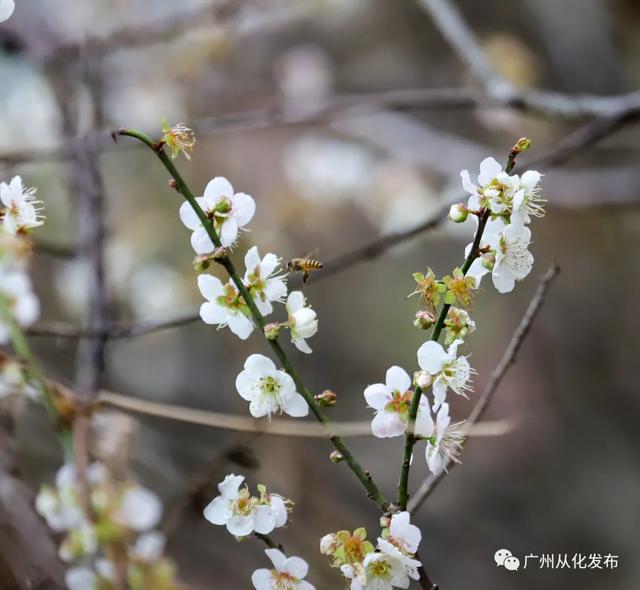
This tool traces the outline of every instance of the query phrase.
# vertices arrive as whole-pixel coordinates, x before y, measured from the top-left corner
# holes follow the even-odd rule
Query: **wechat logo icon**
[[[513,556],[510,550],[506,549],[500,549],[494,554],[494,559],[498,567],[503,567],[510,571],[517,571],[520,566],[520,561],[517,557]]]

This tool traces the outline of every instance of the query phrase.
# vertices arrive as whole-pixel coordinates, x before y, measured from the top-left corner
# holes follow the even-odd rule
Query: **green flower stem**
[[[61,428],[53,396],[45,380],[41,374],[34,360],[25,336],[13,317],[10,308],[9,303],[4,295],[0,294],[0,320],[9,328],[11,343],[17,355],[24,364],[28,383],[33,385],[37,388],[46,411],[57,432],[66,457],[72,457],[72,440],[70,431],[65,428]]]
[[[284,351],[277,339],[271,340],[265,338],[285,371],[292,377],[300,394],[302,394],[317,419],[327,430],[328,437],[335,447],[341,454],[345,462],[365,488],[368,495],[378,506],[383,512],[388,509],[389,503],[372,480],[370,473],[363,468],[355,458],[342,439],[332,431],[328,418],[305,385]],[[125,128],[118,131],[118,135],[131,137],[140,141],[152,149],[171,176],[175,183],[174,188],[189,202],[216,248],[222,247],[219,237],[211,221],[198,204],[193,194],[169,157],[164,150],[164,143],[156,142],[145,134],[135,130]],[[264,335],[265,320],[236,270],[234,264],[228,256],[224,256],[219,261],[226,271],[246,303],[256,325]]]
[[[416,440],[414,429],[422,392],[421,388],[416,388],[410,406],[401,467],[401,471],[397,491],[397,504],[400,510],[405,510],[409,499],[408,486],[411,458]],[[461,268],[462,272],[465,277],[474,260],[480,255],[480,242],[491,213],[488,209],[481,212],[478,218],[479,222],[471,249]],[[451,304],[444,303],[433,330],[430,340],[438,342]],[[513,148],[509,155],[505,171],[509,174],[513,169],[518,152]]]

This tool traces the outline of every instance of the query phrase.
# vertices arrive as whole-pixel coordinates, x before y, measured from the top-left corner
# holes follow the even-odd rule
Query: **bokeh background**
[[[86,246],[104,224],[106,307],[109,321],[163,320],[199,307],[188,232],[177,219],[178,196],[167,187],[167,175],[150,153],[124,140],[111,144],[100,131],[127,125],[157,133],[162,117],[194,127],[199,137],[192,160],[178,163],[196,193],[217,174],[256,198],[258,213],[237,248],[238,257],[251,243],[286,259],[317,249],[320,260],[331,259],[389,233],[414,227],[461,193],[458,172],[465,167],[473,171],[487,154],[503,160],[517,137],[532,137],[535,146],[520,163],[542,158],[583,123],[500,107],[391,109],[371,101],[314,118],[308,114],[337,97],[415,88],[479,88],[476,82],[417,2],[392,0],[238,0],[220,2],[21,0],[12,19],[0,26],[0,172],[3,179],[19,173],[40,191],[48,221],[39,233],[34,275],[46,325],[84,326],[95,299],[96,276]],[[549,215],[533,224],[535,272],[510,295],[500,296],[486,283],[473,311],[479,329],[468,342],[478,390],[486,383],[550,260],[557,259],[562,271],[517,361],[496,395],[485,418],[514,424],[508,435],[471,439],[462,460],[415,517],[423,533],[422,557],[441,588],[630,590],[640,585],[640,419],[637,306],[640,281],[638,258],[640,164],[637,123],[629,122],[597,144],[577,152],[559,166],[542,168]],[[206,524],[200,512],[226,473],[237,472],[295,500],[293,519],[278,535],[288,550],[311,562],[310,580],[320,589],[344,587],[318,550],[318,539],[327,532],[364,525],[375,536],[379,517],[347,467],[330,463],[327,441],[235,433],[137,416],[129,470],[161,495],[167,506],[170,553],[189,588],[250,588],[250,573],[266,561],[259,542],[236,543],[224,529]],[[340,398],[330,415],[338,420],[369,420],[361,392],[393,363],[411,368],[424,335],[413,327],[412,273],[429,266],[442,275],[460,262],[473,228],[445,223],[389,250],[382,256],[308,285],[304,291],[321,318],[312,356],[291,353],[312,390],[334,389]],[[564,93],[620,94],[640,85],[640,6],[631,0],[539,0],[475,2],[456,1],[496,70],[521,88],[550,88]],[[233,334],[198,323],[107,343],[99,386],[132,397],[247,416],[247,405],[236,395],[233,383],[248,353],[266,351],[258,334],[241,343]],[[34,489],[51,478],[62,459],[40,409],[27,405],[19,416],[17,433],[21,475]],[[505,546],[515,554],[599,553],[620,555],[615,571],[526,570],[514,574],[495,567],[492,554]],[[85,358],[76,338],[33,336],[31,342],[46,374],[72,385]],[[388,495],[394,494],[401,451],[401,440],[353,439],[353,449]],[[81,191],[104,197],[102,213],[91,221]],[[453,399],[453,416],[462,420],[472,408],[472,399]],[[423,462],[417,460],[411,476],[414,486],[427,474]],[[83,174],[95,159],[99,176]]]

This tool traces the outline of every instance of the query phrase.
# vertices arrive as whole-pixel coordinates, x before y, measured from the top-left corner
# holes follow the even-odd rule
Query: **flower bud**
[[[327,389],[313,398],[322,406],[327,407],[331,407],[336,405],[337,399],[337,394],[332,391]]]
[[[482,264],[487,270],[492,271],[495,264],[496,259],[495,254],[491,252],[487,252],[487,253],[482,254]]]
[[[449,219],[456,223],[461,223],[466,221],[469,211],[465,205],[461,203],[451,205],[449,212]]]
[[[332,555],[335,551],[337,547],[337,537],[335,533],[331,533],[322,537],[320,541],[320,550],[322,554],[328,555]]]
[[[223,259],[228,257],[228,252],[226,248],[221,246],[221,247],[216,248],[209,256],[210,256],[211,260],[219,261]]]
[[[423,390],[427,389],[432,383],[433,378],[430,374],[425,371],[418,371],[414,373],[414,379],[413,381],[415,386]]]
[[[513,147],[512,150],[513,153],[518,154],[531,148],[532,142],[529,138],[524,137],[519,139]]]
[[[193,260],[193,266],[196,272],[200,273],[206,271],[210,267],[211,259],[211,255],[198,255]]]
[[[333,463],[337,463],[341,462],[344,458],[344,457],[339,451],[335,450],[330,453],[329,457],[330,459]]]
[[[426,310],[421,310],[416,313],[415,318],[413,323],[415,327],[426,330],[432,327],[435,323],[436,319],[434,314]]]
[[[387,516],[382,516],[379,521],[381,529],[389,528],[390,527],[391,519]]]
[[[278,338],[280,331],[280,323],[269,323],[264,327],[264,331],[265,337],[269,340],[274,340]]]

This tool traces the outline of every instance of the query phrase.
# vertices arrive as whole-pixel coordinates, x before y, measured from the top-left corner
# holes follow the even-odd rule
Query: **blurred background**
[[[13,18],[0,26],[0,174],[3,180],[19,173],[45,204],[47,224],[38,232],[34,273],[46,336],[34,334],[30,340],[45,373],[65,383],[110,390],[130,397],[248,416],[246,403],[235,393],[234,380],[248,354],[267,350],[257,333],[246,342],[198,321],[132,338],[74,338],[73,330],[106,328],[111,322],[161,321],[196,312],[199,305],[188,230],[177,219],[179,199],[153,154],[123,139],[113,144],[107,130],[129,125],[159,136],[162,117],[194,127],[198,138],[192,160],[177,163],[197,194],[213,176],[222,175],[257,201],[257,214],[236,250],[237,259],[253,243],[286,259],[318,249],[319,260],[331,260],[389,233],[410,230],[462,194],[458,172],[466,167],[474,174],[485,155],[504,161],[513,141],[528,135],[535,144],[519,164],[544,159],[592,120],[506,107],[493,100],[436,104],[381,100],[389,91],[462,89],[460,96],[483,96],[483,87],[435,26],[425,3],[393,0],[126,1],[20,0]],[[563,269],[517,361],[495,396],[485,419],[513,421],[509,434],[470,440],[462,460],[414,518],[423,532],[422,557],[441,588],[629,590],[640,584],[640,413],[637,335],[640,268],[636,260],[640,217],[639,129],[631,114],[600,140],[540,165],[549,215],[533,223],[535,272],[510,295],[500,296],[486,282],[473,311],[479,330],[468,340],[477,391],[486,383],[536,287],[536,279],[554,258]],[[209,525],[200,514],[226,473],[235,472],[295,500],[295,510],[287,528],[276,533],[287,549],[311,562],[310,581],[320,589],[344,587],[317,548],[323,533],[364,526],[376,536],[379,515],[347,467],[330,463],[328,441],[229,432],[139,416],[122,427],[135,434],[129,470],[165,500],[170,553],[189,588],[250,588],[250,572],[266,563],[261,543],[236,543],[223,528]],[[460,263],[473,227],[444,223],[386,250],[383,255],[323,278],[320,273],[303,290],[321,318],[311,357],[291,352],[312,391],[336,390],[340,403],[329,412],[336,420],[370,420],[362,395],[365,385],[383,380],[386,367],[396,363],[411,370],[424,335],[413,327],[412,273],[430,266],[441,276]],[[568,94],[620,95],[640,86],[640,4],[631,0],[524,0],[520,3],[456,1],[495,71],[521,89],[544,88]],[[62,459],[41,409],[28,405],[21,410],[16,433],[21,477],[34,489],[52,478]],[[612,571],[528,569],[514,574],[494,565],[493,554],[505,546],[515,554],[619,554],[619,567]],[[388,496],[395,492],[402,441],[359,438],[351,442],[354,451]],[[463,419],[473,407],[473,398],[452,400],[453,417]],[[427,475],[423,460],[411,470],[414,487]]]

